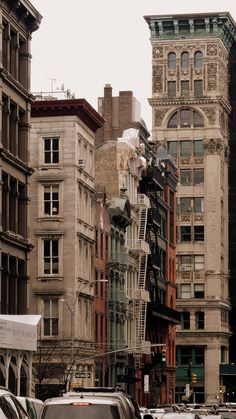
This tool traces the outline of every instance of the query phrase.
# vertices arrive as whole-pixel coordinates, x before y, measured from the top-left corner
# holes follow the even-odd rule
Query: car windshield
[[[78,403],[74,402],[70,404],[65,404],[51,405],[45,406],[44,411],[43,409],[42,419],[103,419],[120,419],[119,412],[117,406],[110,405]]]

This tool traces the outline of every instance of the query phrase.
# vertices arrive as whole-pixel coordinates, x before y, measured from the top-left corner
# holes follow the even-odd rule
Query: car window
[[[15,396],[14,398],[11,396],[13,400],[17,410],[20,417],[20,419],[28,419],[28,416],[26,412],[25,411],[25,410],[17,398]]]
[[[0,400],[0,404],[1,408],[5,415],[7,419],[20,419],[19,416],[18,412],[15,405],[14,405],[13,401],[10,396],[5,396],[7,395],[3,396],[2,396]]]
[[[73,402],[69,404],[50,405],[46,406],[43,410],[42,419],[77,419],[121,419],[117,406],[111,405],[93,404],[77,402]]]
[[[35,407],[32,401],[29,401],[27,398],[26,401],[27,411],[31,419],[37,419],[37,415],[36,412]]]

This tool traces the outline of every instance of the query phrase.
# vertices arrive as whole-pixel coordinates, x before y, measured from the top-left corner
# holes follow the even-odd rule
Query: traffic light
[[[161,362],[164,364],[166,364],[166,350],[164,349],[162,349],[161,356]]]
[[[192,378],[191,376],[192,379],[192,383],[194,383],[192,384],[197,383],[197,374],[196,373],[192,373]]]

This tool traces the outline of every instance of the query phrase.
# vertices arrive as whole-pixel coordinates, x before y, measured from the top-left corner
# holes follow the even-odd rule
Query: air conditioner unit
[[[86,160],[84,159],[78,159],[78,166],[84,168],[86,164]]]
[[[183,271],[188,271],[188,267],[186,266],[181,266],[180,270]]]

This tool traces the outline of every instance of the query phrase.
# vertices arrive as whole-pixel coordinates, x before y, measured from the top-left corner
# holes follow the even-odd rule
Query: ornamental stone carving
[[[217,89],[217,64],[215,63],[208,63],[207,66],[207,87],[208,91],[213,91]]]
[[[215,123],[216,121],[216,112],[214,108],[206,107],[200,109],[205,113],[205,116],[206,114],[208,120],[211,125]]]
[[[225,161],[228,165],[230,156],[230,151],[229,146],[225,146]]]
[[[223,149],[223,147],[221,139],[211,139],[205,142],[204,143],[204,147],[206,154],[220,154],[220,153]]]
[[[164,109],[156,109],[154,113],[154,125],[156,126],[160,126],[162,123],[163,119],[168,111],[170,109],[166,108],[162,108]]]
[[[162,93],[163,91],[163,66],[157,65],[158,66],[153,66],[153,93]]]
[[[211,45],[207,45],[207,55],[209,56],[213,56],[217,55],[217,44],[209,44]]]
[[[162,58],[163,56],[163,48],[161,47],[153,47],[153,58]]]

